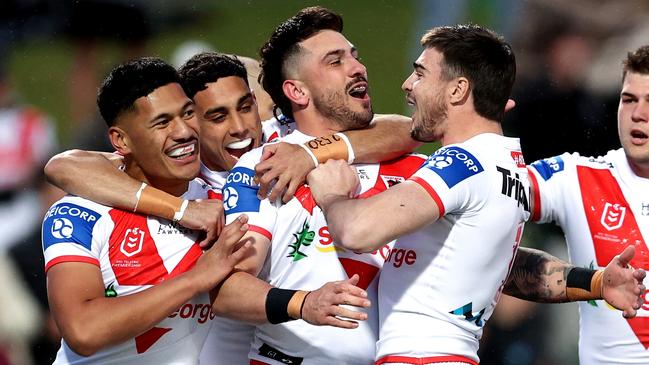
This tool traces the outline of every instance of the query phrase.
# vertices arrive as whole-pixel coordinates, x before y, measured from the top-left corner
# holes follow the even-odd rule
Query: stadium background
[[[199,41],[219,51],[257,57],[259,47],[277,24],[305,6],[319,4],[339,12],[345,19],[345,34],[357,47],[368,70],[375,113],[409,113],[400,86],[410,72],[412,63],[420,51],[418,40],[423,31],[433,26],[468,21],[491,27],[513,44],[517,56],[519,70],[514,96],[519,106],[505,118],[506,133],[521,135],[528,162],[565,151],[598,154],[617,146],[615,120],[621,61],[625,50],[633,49],[647,39],[648,26],[644,24],[649,8],[645,0],[600,1],[578,0],[569,3],[553,0],[461,0],[399,1],[377,0],[336,1],[257,0],[235,1],[93,0],[98,3],[114,3],[143,10],[148,31],[144,39],[146,55],[157,55],[171,62],[178,47],[189,41]],[[70,82],[80,70],[73,57],[80,50],[69,32],[69,9],[72,3],[93,3],[89,0],[3,0],[0,6],[0,110],[32,105],[48,116],[56,132],[47,143],[52,145],[47,156],[64,149],[79,147],[101,149],[105,128],[93,109],[86,115],[75,111],[79,102],[70,96]],[[575,304],[535,305],[505,298],[486,330],[481,356],[483,364],[576,364],[577,312]],[[19,262],[24,255],[40,256],[39,245],[33,233],[7,239],[11,225],[26,222],[17,221],[1,226],[0,256],[18,261],[16,273],[0,273],[0,279],[24,282],[34,301],[41,303],[38,323],[18,333],[9,304],[13,299],[5,289],[0,292],[0,365],[28,361],[30,347],[34,349],[33,363],[47,363],[47,343],[56,338],[43,303],[43,285],[33,284],[40,279],[38,263]],[[91,70],[99,81],[116,63],[123,61],[123,47],[129,39],[117,40],[104,35],[89,42],[97,47],[98,57]],[[524,244],[546,249],[565,257],[561,234],[551,226],[530,226],[526,230]],[[32,162],[33,173],[22,182],[0,188],[0,210],[11,208],[11,200],[18,192],[42,192],[41,160]],[[0,113],[0,136],[12,133]],[[118,15],[108,22],[119,28],[126,25]],[[0,164],[12,158],[11,154],[0,154]],[[96,85],[87,92],[93,100]],[[0,174],[11,174],[11,168],[5,168]],[[34,214],[42,217],[42,211],[35,209]],[[0,218],[12,219],[0,211]],[[428,154],[432,147],[422,149]]]

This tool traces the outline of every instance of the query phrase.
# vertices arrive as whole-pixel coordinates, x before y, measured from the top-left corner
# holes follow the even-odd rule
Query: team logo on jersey
[[[309,246],[312,244],[315,237],[315,231],[309,231],[310,227],[306,219],[303,224],[302,229],[298,232],[293,234],[294,242],[288,245],[292,251],[288,253],[287,257],[292,258],[294,263],[308,256],[299,250],[301,250],[303,246]]]
[[[445,148],[441,148],[428,158],[423,166],[440,176],[449,188],[454,186],[465,179],[483,171],[483,168],[477,159],[469,152],[456,146]]]
[[[405,179],[405,178],[401,176],[381,175],[380,175],[386,187],[389,188],[406,180]]]
[[[126,230],[125,236],[120,246],[120,250],[125,256],[130,257],[140,252],[141,252],[143,244],[145,232],[137,227],[133,228],[130,228]]]
[[[118,294],[114,288],[114,282],[111,282],[105,290],[105,297],[109,298],[112,297],[117,297]]]
[[[610,231],[620,228],[622,226],[625,216],[626,211],[626,207],[622,206],[619,204],[613,204],[606,202],[600,221],[603,227]]]
[[[44,248],[45,249],[54,244],[66,242],[73,242],[79,244],[89,250],[92,243],[92,232],[96,223],[100,217],[100,214],[88,208],[74,204],[61,202],[49,209],[45,216],[43,223],[42,236]]]
[[[563,159],[559,156],[555,156],[555,157],[544,159],[543,160],[535,161],[532,165],[546,182],[548,180],[556,173],[564,170],[565,165]]]
[[[51,233],[54,238],[61,239],[67,239],[71,237],[73,233],[74,229],[72,223],[69,219],[65,218],[57,218],[53,220],[51,228]]]

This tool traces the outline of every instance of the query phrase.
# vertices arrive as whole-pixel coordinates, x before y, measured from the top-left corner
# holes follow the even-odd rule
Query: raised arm
[[[304,144],[304,146],[285,143],[272,144],[265,147],[262,161],[255,168],[260,185],[259,193],[262,198],[270,192],[269,200],[274,201],[283,193],[282,200],[287,203],[292,197],[296,190],[305,180],[306,175],[319,164],[331,159],[342,159],[351,162],[373,163],[392,159],[412,151],[422,144],[410,138],[411,119],[402,115],[392,114],[388,115],[376,115],[371,125],[367,128],[359,130],[350,130],[342,133],[319,137]],[[274,187],[270,190],[272,183]]]
[[[178,218],[177,211],[180,215],[179,223],[188,228],[207,232],[204,238],[200,243],[203,248],[215,240],[224,225],[223,210],[221,201],[203,200],[190,201],[183,211],[183,200],[153,187],[146,186],[119,170],[119,166],[123,163],[123,156],[112,153],[78,150],[69,150],[52,157],[45,167],[45,173],[49,182],[71,194],[85,198],[101,204],[144,214],[157,216],[171,220]]]
[[[356,251],[370,252],[379,248],[390,241],[398,237],[415,231],[439,218],[439,207],[422,186],[411,181],[405,181],[381,193],[365,199],[350,199],[358,184],[357,174],[344,161],[336,160],[321,165],[307,177],[314,198],[325,214],[329,230],[335,242],[346,248]]]
[[[191,270],[135,294],[115,297],[106,297],[102,277],[98,266],[83,262],[65,262],[53,265],[47,272],[48,295],[51,311],[63,337],[73,350],[83,356],[89,356],[105,347],[117,344],[141,334],[171,314],[183,304],[199,293],[208,291],[213,288],[229,274],[236,263],[244,257],[250,245],[239,245],[238,242],[247,229],[245,217],[230,224],[214,246],[203,254]]]
[[[642,295],[645,289],[642,282],[646,273],[641,269],[634,269],[628,265],[635,253],[635,246],[629,246],[619,255],[614,258],[604,270],[592,270],[575,267],[545,252],[528,248],[519,248],[510,274],[504,288],[503,293],[527,300],[552,303],[604,299],[612,306],[623,311],[624,317],[629,318],[634,316],[642,303]]]

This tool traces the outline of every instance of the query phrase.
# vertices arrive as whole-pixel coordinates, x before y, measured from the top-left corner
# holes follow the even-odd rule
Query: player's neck
[[[457,143],[461,143],[480,134],[489,133],[503,135],[502,127],[500,123],[492,120],[487,119],[476,114],[469,114],[465,115],[459,115],[455,117],[450,117],[447,121],[447,128],[440,141],[442,146]]]
[[[297,130],[306,135],[316,137],[323,136],[334,133],[339,132],[339,127],[336,122],[311,109],[306,109],[294,112],[294,118]]]
[[[632,159],[627,158],[627,160],[632,171],[638,176],[647,179],[649,179],[649,163],[640,163],[630,160]]]

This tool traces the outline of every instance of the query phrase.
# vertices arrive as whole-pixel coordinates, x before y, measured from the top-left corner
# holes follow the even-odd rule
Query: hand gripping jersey
[[[533,220],[541,222],[555,221],[564,231],[571,261],[576,267],[604,268],[614,256],[622,252],[625,247],[632,244],[636,246],[636,254],[631,263],[632,267],[649,269],[649,250],[647,246],[649,235],[649,180],[635,175],[629,166],[624,151],[620,149],[608,152],[607,156],[596,158],[583,157],[576,154],[565,154],[532,163],[530,177],[537,192],[534,202]],[[632,319],[623,318],[622,313],[609,307],[604,300],[580,302],[580,330],[579,355],[581,364],[649,364],[649,304],[643,304],[636,317]],[[644,284],[649,287],[649,279],[645,279]]]
[[[377,364],[388,363],[420,364],[416,358],[426,358],[426,363],[459,362],[478,364],[477,351],[484,323],[491,315],[500,295],[512,264],[522,233],[524,223],[529,216],[527,175],[518,140],[494,134],[481,134],[462,143],[446,146],[436,151],[410,179],[418,183],[427,190],[440,209],[440,220],[413,234],[398,238],[381,272],[379,290],[380,332],[377,347]]]
[[[255,327],[253,325],[223,317],[215,317],[210,331],[200,356],[200,363],[214,365],[235,365],[248,363],[248,354]],[[222,196],[221,192],[229,172],[227,171],[211,171],[201,162],[200,177],[206,181],[210,186],[216,190],[217,194],[216,198],[222,200]],[[280,123],[277,119],[273,118],[266,121],[262,122],[262,131],[263,143],[270,142],[278,138],[287,134],[287,126]],[[285,120],[283,116],[280,116],[280,120]]]
[[[331,281],[346,280],[354,274],[360,274],[359,287],[366,289],[371,303],[377,303],[376,293],[377,277],[385,259],[389,256],[389,245],[373,253],[359,254],[336,246],[332,239],[322,212],[313,199],[309,189],[306,185],[298,189],[293,199],[285,205],[257,199],[258,188],[253,182],[255,164],[259,162],[262,150],[256,149],[244,155],[228,177],[223,193],[226,219],[229,223],[243,212],[249,216],[250,229],[264,235],[272,242],[261,277],[274,286],[289,289],[299,289],[314,290]],[[258,325],[249,358],[268,364],[329,365],[333,364],[366,365],[374,360],[378,328],[378,315],[376,305],[368,310],[368,320],[360,322],[359,328],[353,330],[311,325],[303,321],[293,321],[276,325]],[[424,160],[418,156],[411,155],[386,163],[366,165],[355,165],[361,184],[361,198],[378,193],[404,180],[417,170]],[[303,143],[312,138],[296,131],[282,140],[291,143]]]
[[[43,224],[43,245],[46,269],[63,262],[81,262],[97,265],[102,275],[106,297],[124,296],[139,292],[189,270],[199,258],[202,251],[196,243],[198,233],[161,218],[149,217],[104,206],[78,197],[66,196],[54,204],[46,214]],[[198,356],[214,316],[208,294],[204,293],[193,298],[154,327],[130,340],[104,349],[89,357],[83,357],[71,351],[64,339],[54,364],[198,364]],[[206,199],[209,189],[199,179],[189,183],[188,191],[182,196],[186,199]],[[106,326],[112,325],[107,319]]]

